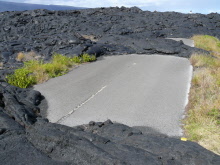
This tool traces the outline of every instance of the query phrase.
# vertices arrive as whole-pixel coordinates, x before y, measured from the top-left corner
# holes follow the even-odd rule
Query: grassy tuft
[[[26,68],[21,68],[14,71],[16,72],[12,75],[7,76],[7,79],[9,84],[23,88],[26,88],[30,86],[31,85],[35,84],[36,82],[35,76],[33,75],[31,71]]]
[[[23,61],[24,57],[25,57],[24,53],[20,52],[17,54],[17,59],[16,57],[17,61]]]
[[[52,64],[53,64],[57,65],[55,64],[62,65],[67,67],[71,67],[73,65],[73,61],[71,61],[71,58],[66,56],[64,56],[60,54],[55,53],[52,58]]]
[[[79,56],[75,56],[69,60],[73,61],[71,62],[80,63],[78,64],[82,63],[82,58],[78,57]]]
[[[14,74],[8,75],[6,78],[8,83],[15,86],[23,88],[26,88],[35,84],[42,83],[52,78],[64,75],[65,74],[74,66],[81,63],[95,61],[97,57],[86,54],[85,54],[80,57],[67,57],[60,54],[54,54],[50,63],[44,63],[41,61],[37,60],[33,60],[25,61],[23,67],[19,69],[15,70]]]
[[[193,39],[195,43],[195,47],[200,48],[205,50],[210,51],[213,53],[211,54],[217,57],[220,57],[220,40],[217,38],[212,36],[206,35],[196,35],[191,38]]]
[[[220,105],[220,58],[214,58],[210,56],[201,54],[195,54],[191,56],[190,61],[194,68],[193,78],[192,79],[190,92],[189,99],[187,118],[184,120],[186,133],[189,139],[193,141],[197,141],[201,145],[206,148],[220,155]],[[215,40],[213,37],[205,36],[200,38],[206,38]],[[205,50],[213,51],[214,49],[210,48]],[[197,43],[197,40],[194,41]]]
[[[202,54],[193,54],[195,55],[191,56],[190,60],[191,64],[195,67],[204,67],[215,68],[219,68],[220,66],[220,61],[215,58],[212,57],[205,54],[204,55]]]
[[[84,54],[80,57],[82,58],[82,62],[88,62],[95,61],[96,60],[96,56],[92,55],[91,57],[89,54]]]
[[[34,60],[39,57],[38,54],[33,51],[29,51],[31,52],[19,52],[17,55],[17,56],[16,60],[19,61],[24,61],[22,62],[27,61]]]

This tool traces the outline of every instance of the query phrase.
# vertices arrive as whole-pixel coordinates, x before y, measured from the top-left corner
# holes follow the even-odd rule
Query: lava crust
[[[81,10],[63,11],[38,10],[18,12],[0,12],[0,59],[2,63],[0,74],[0,155],[1,164],[7,165],[16,164],[36,165],[45,164],[49,165],[60,164],[83,164],[88,165],[106,164],[163,165],[169,165],[173,164],[178,165],[189,164],[210,165],[220,165],[220,157],[197,144],[189,141],[183,141],[163,135],[144,134],[138,130],[119,123],[113,123],[109,120],[102,123],[90,122],[89,124],[75,127],[72,128],[54,123],[50,123],[47,119],[42,117],[39,105],[43,97],[40,92],[30,89],[23,89],[16,87],[10,85],[4,81],[5,76],[23,64],[16,59],[17,53],[33,51],[37,53],[40,58],[46,61],[49,60],[54,52],[63,54],[69,56],[79,55],[83,53],[95,54],[95,56],[138,53],[139,54],[162,54],[189,58],[192,53],[205,51],[184,45],[182,41],[177,42],[166,38],[187,38],[191,37],[195,34],[205,34],[220,37],[220,15],[211,13],[207,15],[197,14],[185,14],[170,12],[155,12],[143,11],[135,7],[131,8],[102,8]]]

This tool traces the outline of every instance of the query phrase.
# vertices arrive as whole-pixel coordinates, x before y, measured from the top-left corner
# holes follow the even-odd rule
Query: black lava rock
[[[131,8],[117,8],[104,8],[90,9],[74,11],[55,11],[43,10],[4,12],[0,13],[0,63],[1,61],[0,79],[0,164],[10,165],[15,164],[38,165],[42,164],[53,165],[57,164],[61,165],[80,164],[90,165],[109,164],[126,165],[124,164],[144,165],[148,164],[153,165],[170,164],[181,165],[189,164],[210,165],[220,165],[220,156],[213,153],[192,142],[184,142],[177,139],[158,134],[158,135],[148,133],[144,134],[139,130],[120,124],[114,123],[109,120],[104,122],[91,122],[87,125],[78,126],[73,128],[49,122],[48,119],[42,117],[45,112],[40,111],[39,104],[43,98],[40,93],[31,89],[21,89],[10,85],[5,82],[6,75],[12,73],[14,69],[23,65],[16,60],[17,53],[29,51],[33,51],[39,54],[46,60],[50,60],[52,54],[55,52],[70,56],[79,55],[83,53],[95,54],[96,56],[122,54],[162,54],[189,58],[193,52],[208,52],[187,46],[180,42],[164,38],[180,37],[187,38],[191,37],[195,34],[205,34],[220,37],[220,26],[219,22],[220,18],[220,14],[210,14],[206,15],[198,14],[185,14],[170,12],[155,12],[143,11],[135,7]]]
[[[39,164],[89,164],[93,165],[102,164],[107,164],[111,165],[116,164],[137,164],[142,165],[150,164],[154,165],[169,164],[189,164],[212,165],[218,165],[220,162],[220,156],[216,155],[193,142],[184,142],[178,139],[165,137],[161,135],[145,134],[138,130],[122,124],[113,123],[109,120],[104,122],[91,122],[87,125],[78,126],[73,128],[49,122],[48,120],[41,117],[34,109],[40,98],[41,93],[28,89],[21,89],[11,86],[3,82],[0,85],[0,159],[2,164]]]
[[[187,38],[191,37],[195,34],[205,34],[220,37],[220,32],[219,25],[220,15],[212,13],[207,15],[197,14],[184,14],[172,12],[155,12],[143,11],[137,8],[119,8],[103,8],[79,10],[59,11],[51,11],[43,9],[39,10],[2,12],[0,16],[0,57],[6,64],[10,58],[16,58],[17,52],[30,51],[34,51],[49,60],[52,54],[55,52],[71,56],[78,55],[85,53],[94,54],[98,56],[108,54],[112,55],[117,54],[128,54],[132,53],[143,54],[149,54],[153,53],[166,54],[184,57],[189,57],[192,51],[197,51],[192,48],[188,48],[176,41],[166,41],[164,38],[180,37]]]

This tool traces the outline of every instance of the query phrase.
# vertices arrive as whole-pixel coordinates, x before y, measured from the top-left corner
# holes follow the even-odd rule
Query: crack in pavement
[[[67,114],[58,120],[56,123],[59,124],[67,118],[77,110],[83,106],[85,104],[95,97],[95,96],[104,90],[107,86],[108,85],[104,86],[98,91],[94,94],[92,95],[87,99],[83,102],[77,106],[71,111]]]

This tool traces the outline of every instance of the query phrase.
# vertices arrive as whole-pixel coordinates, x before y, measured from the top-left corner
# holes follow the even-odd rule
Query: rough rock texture
[[[11,86],[6,83],[2,82],[0,86],[0,157],[1,163],[6,165],[17,164],[49,164],[87,164],[91,165],[104,164],[135,164],[143,165],[150,164],[155,165],[168,164],[181,164],[216,165],[220,164],[220,157],[196,144],[192,142],[184,142],[174,138],[169,138],[163,135],[157,135],[143,134],[140,131],[121,124],[113,123],[109,121],[102,123],[91,122],[87,125],[79,126],[72,128],[65,126],[48,122],[48,120],[41,117],[37,106],[42,97],[39,92],[29,89],[21,89]]]
[[[18,67],[19,63],[15,60],[18,52],[34,51],[48,60],[54,52],[60,53],[71,56],[75,55],[79,55],[85,52],[99,56],[106,54],[132,54],[130,53],[147,54],[154,53],[174,55],[177,56],[188,57],[191,52],[197,50],[186,46],[179,42],[164,39],[164,38],[181,37],[190,37],[196,34],[208,34],[220,37],[220,14],[214,14],[205,15],[199,14],[185,14],[169,12],[162,13],[158,12],[143,11],[135,7],[131,8],[107,8],[89,9],[77,11],[76,10],[62,11],[50,11],[45,9],[29,11],[24,11],[4,12],[0,13],[0,58],[6,68]]]
[[[42,59],[49,60],[53,52],[56,52],[71,56],[75,55],[79,55],[85,52],[99,56],[107,54],[111,55],[118,54],[131,54],[129,53],[148,54],[157,53],[185,57],[189,57],[193,52],[202,51],[198,49],[189,47],[185,45],[181,42],[165,39],[167,37],[190,37],[194,34],[207,34],[219,37],[220,15],[216,14],[203,15],[199,14],[162,13],[143,11],[137,8],[125,8],[111,8],[91,9],[79,11],[55,11],[41,10],[18,12],[6,12],[0,13],[0,61],[3,65],[0,72],[0,164],[8,165],[15,164],[37,165],[44,164],[50,165],[59,164],[83,164],[87,165],[112,164],[157,165],[161,164],[168,165],[204,165],[220,165],[220,156],[208,151],[197,144],[192,142],[185,142],[162,135],[143,134],[138,130],[121,124],[113,123],[109,121],[102,123],[91,122],[87,125],[80,126],[72,128],[48,122],[48,120],[41,117],[41,113],[38,106],[43,98],[40,93],[31,89],[22,89],[11,86],[3,81],[4,77],[23,64],[15,59],[18,52],[34,51],[39,54]]]

